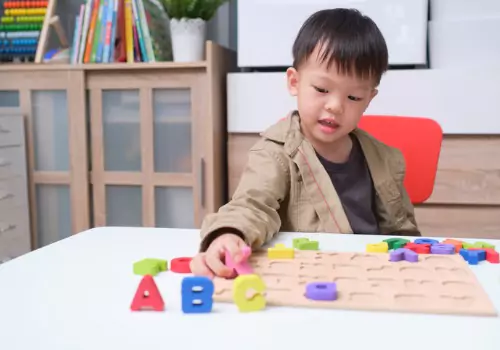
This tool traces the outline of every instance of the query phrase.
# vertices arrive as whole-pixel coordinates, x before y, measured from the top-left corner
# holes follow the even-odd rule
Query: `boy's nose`
[[[335,116],[340,115],[342,115],[343,111],[343,105],[341,101],[337,98],[332,98],[330,99],[329,99],[325,107],[327,111]]]

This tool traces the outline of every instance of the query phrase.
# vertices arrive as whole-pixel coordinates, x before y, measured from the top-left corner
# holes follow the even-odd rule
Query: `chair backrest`
[[[406,162],[406,174],[404,182],[405,187],[413,204],[423,203],[430,197],[433,191],[443,136],[442,130],[439,124],[435,121],[431,119],[419,117],[387,116],[369,116],[367,115],[362,117],[358,126],[361,129],[366,131],[382,142],[388,145],[399,149],[402,153]]]

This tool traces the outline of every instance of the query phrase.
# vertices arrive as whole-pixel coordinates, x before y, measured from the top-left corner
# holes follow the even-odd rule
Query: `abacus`
[[[68,47],[68,42],[59,21],[59,17],[54,15],[56,4],[56,0],[22,0],[18,1],[8,0],[0,0],[1,5],[0,16],[0,62],[34,62],[38,63],[42,62],[48,39],[49,26],[54,26],[55,30],[60,42],[63,47]]]
[[[38,43],[49,1],[23,1],[1,0],[2,6],[0,16],[0,62],[33,61],[36,54]]]

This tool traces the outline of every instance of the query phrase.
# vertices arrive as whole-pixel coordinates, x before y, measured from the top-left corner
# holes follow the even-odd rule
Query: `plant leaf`
[[[159,0],[162,6],[170,18],[174,18],[178,19],[183,18],[200,18],[206,21],[210,20],[216,13],[220,6],[230,0]]]

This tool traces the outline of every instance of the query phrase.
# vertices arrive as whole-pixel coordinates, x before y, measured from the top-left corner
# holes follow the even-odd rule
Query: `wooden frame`
[[[94,210],[95,226],[101,226],[106,225],[106,207],[105,188],[108,185],[141,186],[143,195],[143,226],[155,227],[155,202],[154,193],[155,187],[189,187],[193,188],[195,208],[195,221],[200,222],[201,191],[203,186],[194,175],[203,171],[199,165],[201,143],[200,127],[203,121],[203,111],[206,107],[203,100],[203,73],[193,69],[191,73],[161,72],[154,74],[155,79],[151,81],[152,74],[139,72],[131,73],[123,73],[117,76],[113,73],[106,74],[88,75],[88,85],[90,90],[92,137],[92,170],[91,181],[93,185],[94,200],[95,206]],[[190,89],[193,112],[191,117],[192,129],[191,145],[192,153],[192,173],[171,173],[155,172],[154,167],[153,122],[153,93],[154,89]],[[105,170],[103,135],[102,92],[105,90],[138,90],[140,111],[141,172],[128,171],[124,172],[109,171]]]
[[[155,187],[189,187],[193,189],[194,221],[197,227],[206,213],[216,211],[226,200],[225,169],[226,159],[226,74],[235,68],[235,53],[211,42],[206,42],[206,61],[186,63],[164,62],[124,64],[91,64],[77,65],[55,64],[46,65],[32,64],[15,65],[7,64],[0,66],[0,90],[19,90],[21,111],[25,115],[27,126],[28,163],[30,182],[30,207],[32,222],[33,249],[37,247],[36,188],[37,184],[52,184],[69,185],[71,196],[72,234],[78,233],[93,226],[106,225],[106,185],[142,186],[142,226],[156,226],[155,213]],[[171,89],[189,88],[191,98],[191,173],[176,173],[154,172],[153,143],[154,124],[153,97],[155,89]],[[105,170],[102,91],[131,89],[138,92],[140,101],[141,171],[114,172]],[[35,169],[35,153],[32,90],[66,90],[68,110],[68,127],[70,166],[68,171],[39,171]],[[90,172],[87,164],[91,164]]]
[[[50,32],[51,27],[54,27],[55,31],[60,43],[63,48],[69,48],[69,43],[67,37],[63,28],[60,22],[59,16],[55,15],[55,11],[57,6],[57,0],[48,0],[47,9],[45,17],[39,39],[36,53],[35,58],[35,63],[42,63],[46,48],[48,43]]]

